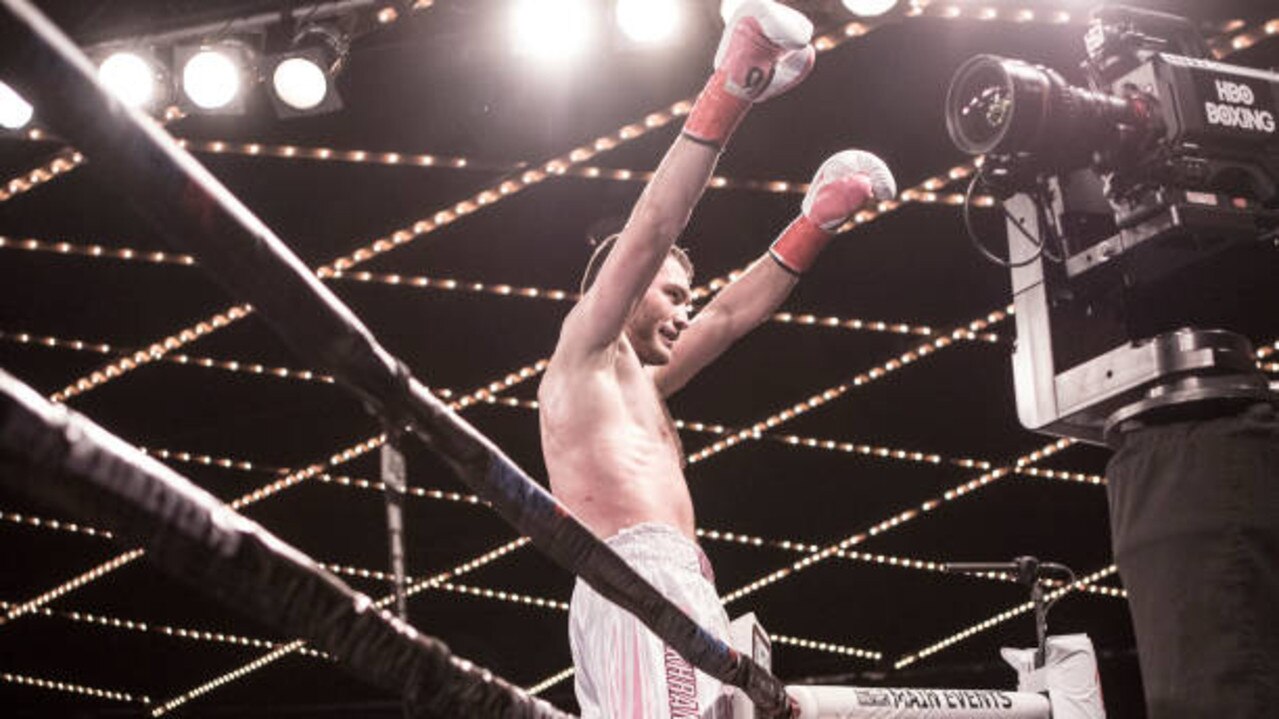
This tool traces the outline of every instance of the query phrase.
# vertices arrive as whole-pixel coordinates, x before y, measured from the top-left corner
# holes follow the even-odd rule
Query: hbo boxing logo
[[[1252,106],[1255,102],[1255,96],[1251,87],[1245,84],[1218,79],[1215,83],[1218,99],[1228,103]]]
[[[1204,102],[1208,124],[1256,132],[1272,134],[1276,131],[1276,119],[1270,110],[1255,107],[1256,96],[1252,88],[1247,84],[1217,78],[1214,82],[1218,102]]]

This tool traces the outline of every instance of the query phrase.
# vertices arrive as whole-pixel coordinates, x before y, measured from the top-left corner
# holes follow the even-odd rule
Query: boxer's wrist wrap
[[[797,275],[803,274],[811,267],[826,244],[834,237],[834,233],[826,231],[801,214],[794,220],[770,246],[769,253],[783,268]]]
[[[695,102],[685,122],[682,133],[688,139],[722,150],[728,139],[744,118],[751,106],[751,101],[740,97],[728,91],[725,86],[727,79],[724,70],[718,70],[713,73]]]

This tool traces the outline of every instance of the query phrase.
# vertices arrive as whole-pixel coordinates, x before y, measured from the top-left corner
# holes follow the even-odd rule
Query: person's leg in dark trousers
[[[1150,719],[1279,717],[1279,424],[1274,407],[1259,405],[1233,416],[1208,420],[1153,424],[1124,432],[1107,471],[1114,554],[1129,597]]]

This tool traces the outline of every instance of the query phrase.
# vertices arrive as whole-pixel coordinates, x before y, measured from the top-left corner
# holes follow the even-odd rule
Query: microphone
[[[1019,583],[1030,585],[1035,583],[1042,574],[1064,570],[1070,572],[1064,566],[1049,562],[1041,563],[1036,557],[1030,556],[1015,557],[1011,562],[952,562],[943,564],[943,571],[950,573],[1005,573],[1014,575]]]

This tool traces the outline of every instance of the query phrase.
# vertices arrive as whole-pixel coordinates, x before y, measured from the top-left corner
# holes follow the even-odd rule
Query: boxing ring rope
[[[232,294],[247,297],[290,347],[342,378],[389,427],[409,427],[507,520],[556,561],[591,584],[597,591],[634,614],[697,668],[743,690],[764,712],[777,712],[789,706],[783,684],[749,658],[738,654],[695,623],[634,571],[503,454],[420,385],[401,363],[382,349],[362,325],[266,227],[155,125],[129,110],[97,84],[92,66],[66,37],[23,0],[4,0],[3,7],[13,24],[0,46],[16,85],[59,122],[60,128],[128,189],[131,198],[148,198],[131,205],[175,242],[193,248],[209,270]],[[299,629],[307,628],[307,623],[282,615],[275,621]],[[372,651],[360,652],[370,664],[376,661]],[[348,614],[349,621],[360,621],[359,613]],[[369,631],[385,631],[385,627],[369,626]],[[454,680],[467,675],[454,671]]]

